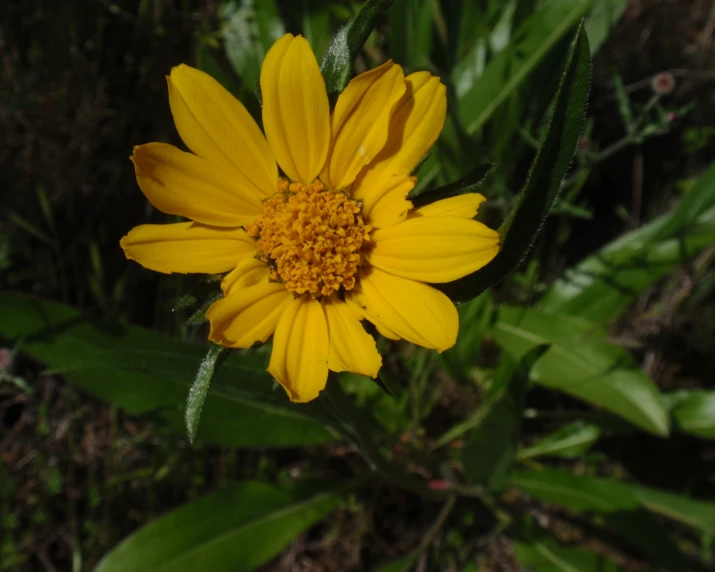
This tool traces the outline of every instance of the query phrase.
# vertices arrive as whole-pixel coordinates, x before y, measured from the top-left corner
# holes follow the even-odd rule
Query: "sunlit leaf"
[[[602,514],[616,513],[620,511],[628,511],[642,508],[710,534],[715,534],[715,503],[701,500],[692,499],[685,496],[638,485],[593,477],[580,476],[564,471],[552,469],[544,469],[537,471],[515,471],[511,477],[511,483],[536,499],[561,506],[577,512],[584,511]]]
[[[563,276],[552,284],[540,302],[540,307],[549,312],[570,314],[602,323],[609,322],[627,308],[639,294],[674,268],[690,259],[703,249],[715,242],[715,165],[704,173],[693,187],[689,190],[675,209],[649,223],[614,240],[599,251],[565,272]]]
[[[304,496],[296,493],[290,494],[260,482],[245,482],[185,505],[145,526],[118,545],[95,567],[95,572],[178,572],[205,570],[215,572],[240,572],[253,570],[269,561],[302,532],[334,510],[341,502],[341,494],[334,490]]]
[[[185,413],[185,422],[189,439],[192,444],[195,440],[200,420],[204,402],[208,393],[211,383],[218,369],[229,354],[230,350],[226,348],[222,348],[212,344],[200,365],[194,381],[189,390]]]
[[[459,114],[463,127],[468,133],[473,134],[480,130],[504,101],[519,88],[529,75],[559,41],[577,26],[590,7],[592,0],[554,0],[545,4],[528,19],[512,37],[510,44],[491,61],[479,78],[467,90],[465,83],[457,79],[459,102]],[[583,122],[583,110],[578,117],[579,122]],[[584,42],[588,43],[584,33]],[[586,44],[588,54],[590,50]]]
[[[541,438],[532,445],[518,451],[518,459],[524,459],[545,456],[553,456],[565,458],[574,458],[579,457],[586,453],[602,434],[602,428],[597,425],[580,421],[576,421],[562,427],[555,431]]]
[[[682,432],[708,439],[715,439],[715,392],[702,390],[683,390],[677,392],[677,399],[671,399],[672,407],[671,411],[676,425]]]
[[[532,369],[531,377],[534,381],[552,389],[556,389],[612,412],[646,430],[659,435],[667,435],[669,430],[669,418],[667,410],[656,385],[633,361],[627,351],[607,341],[604,332],[592,323],[569,316],[543,313],[538,310],[505,306],[500,309],[499,318],[493,329],[493,335],[498,344],[518,360],[537,345],[549,344],[550,348]]]

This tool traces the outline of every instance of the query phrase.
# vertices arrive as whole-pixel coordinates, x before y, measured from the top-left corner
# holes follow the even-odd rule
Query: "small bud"
[[[13,357],[11,351],[6,348],[0,348],[0,372],[3,372],[9,370],[11,366],[13,361]]]
[[[667,113],[666,118],[667,122],[670,123],[674,123],[678,118],[678,114],[675,112],[670,111],[672,112]]]
[[[588,151],[590,146],[588,139],[582,137],[582,138],[579,139],[578,144],[578,149],[582,151]]]
[[[451,486],[449,480],[440,479],[442,480],[433,480],[429,481],[428,486],[429,490],[442,490],[449,489]]]
[[[660,95],[666,95],[672,92],[675,87],[675,77],[669,72],[662,72],[653,76],[651,83],[652,88],[654,92]]]

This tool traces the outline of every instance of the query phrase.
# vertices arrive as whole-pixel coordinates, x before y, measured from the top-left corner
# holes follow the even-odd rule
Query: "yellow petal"
[[[254,285],[268,280],[270,273],[268,265],[254,257],[247,257],[241,261],[235,269],[225,276],[221,283],[221,288],[225,295],[229,295],[239,289]]]
[[[479,206],[486,200],[484,196],[478,193],[468,193],[437,201],[414,210],[412,214],[414,216],[436,217],[441,216],[456,216],[470,218],[474,218],[478,211]]]
[[[330,137],[329,106],[325,84],[315,57],[308,42],[303,37],[286,34],[273,45],[266,55],[261,71],[260,82],[263,101],[262,117],[267,139],[279,165],[290,179],[307,184],[316,178],[323,166],[327,154]]]
[[[329,300],[322,302],[327,320],[330,343],[328,362],[329,369],[336,372],[347,371],[373,378],[377,376],[382,363],[381,357],[377,350],[375,340],[365,330],[353,312],[346,303],[332,296]]]
[[[206,314],[211,326],[209,339],[220,345],[227,347],[247,348],[265,342],[273,334],[278,320],[292,298],[291,294],[280,284],[265,282],[232,291],[225,297],[213,303]]]
[[[376,228],[388,228],[398,224],[406,219],[412,207],[412,203],[405,198],[414,187],[417,180],[415,177],[403,175],[396,175],[389,178],[385,177],[385,192],[376,198],[369,213],[364,213],[365,219],[370,225]]]
[[[211,227],[197,223],[187,222],[161,225],[141,225],[132,229],[120,242],[126,257],[137,262],[148,269],[164,273],[222,273],[233,269],[245,256],[253,256],[256,251],[255,242],[247,235],[243,229]]]
[[[321,178],[331,188],[335,190],[344,188],[353,182],[359,171],[375,157],[385,145],[388,138],[388,128],[395,105],[405,93],[405,82],[402,68],[390,60],[384,64],[372,70],[359,75],[352,80],[338,98],[331,119],[332,140],[329,154]]]
[[[347,307],[358,320],[362,320],[366,319],[364,307],[360,303],[356,289],[345,294],[345,302]],[[398,335],[385,328],[383,324],[374,324],[381,335],[392,340],[399,340],[400,338]]]
[[[345,292],[345,302],[347,306],[358,320],[362,320],[365,319],[364,312],[363,308],[358,301],[356,292],[357,291],[354,290]]]
[[[394,341],[397,341],[401,339],[400,336],[388,329],[384,324],[380,323],[381,324],[374,324],[379,333],[384,337]]]
[[[365,316],[380,329],[416,344],[442,352],[455,344],[458,330],[458,314],[454,305],[445,294],[423,283],[395,276],[373,267],[361,280],[361,291],[358,298],[365,311]]]
[[[172,69],[168,82],[170,106],[178,132],[189,149],[210,163],[230,173],[241,188],[251,188],[262,197],[274,194],[278,175],[276,164],[265,138],[253,119],[241,103],[209,75],[197,69],[182,64]]]
[[[446,114],[446,87],[440,83],[439,78],[431,76],[428,72],[416,72],[404,78],[407,88],[405,95],[397,105],[390,123],[388,140],[381,152],[360,175],[353,186],[353,196],[363,200],[365,215],[375,219],[394,219],[395,214],[371,212],[379,206],[383,208],[402,208],[398,200],[379,201],[383,194],[394,193],[398,198],[405,199],[404,188],[396,187],[391,179],[398,175],[409,175],[418,163],[427,153],[438,137],[442,129]]]
[[[492,260],[499,250],[499,234],[481,223],[467,218],[448,216],[444,217],[421,217],[411,218],[393,227],[375,230],[370,237],[375,245],[369,255],[370,264],[393,274],[414,280],[436,283],[450,282],[473,272],[482,267]]]
[[[182,216],[208,225],[237,227],[248,223],[255,219],[262,211],[261,199],[252,186],[244,187],[228,173],[197,156],[180,150],[174,146],[162,143],[151,143],[135,147],[131,159],[134,164],[138,184],[148,199],[156,208],[165,213]]]
[[[273,341],[273,348],[268,370],[287,392],[291,401],[301,403],[313,400],[325,386],[328,374],[329,337],[326,317],[320,302],[307,296],[301,296],[290,301],[281,316],[276,328]]]

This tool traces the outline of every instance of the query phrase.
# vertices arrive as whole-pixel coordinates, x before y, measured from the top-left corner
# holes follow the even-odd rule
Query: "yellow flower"
[[[457,310],[447,296],[426,283],[447,283],[483,267],[498,253],[499,234],[473,219],[484,196],[474,193],[446,199],[415,210],[406,198],[417,179],[409,174],[437,140],[446,114],[446,90],[437,77],[421,71],[405,77],[400,66],[390,61],[353,79],[338,98],[332,115],[320,69],[306,39],[287,34],[275,43],[265,57],[260,76],[265,137],[243,106],[207,74],[183,64],[173,69],[168,80],[170,106],[178,132],[191,153],[161,142],[137,146],[132,157],[139,187],[158,210],[190,219],[183,223],[138,226],[120,241],[127,257],[152,270],[167,273],[226,273],[221,285],[224,296],[209,307],[210,340],[225,347],[247,348],[274,338],[269,370],[295,403],[313,400],[325,386],[329,369],[375,377],[382,363],[374,339],[364,329],[360,320],[370,320],[382,335],[442,351],[455,344],[458,328]]]

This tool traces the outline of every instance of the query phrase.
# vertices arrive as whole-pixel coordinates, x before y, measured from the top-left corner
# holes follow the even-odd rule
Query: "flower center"
[[[342,288],[349,290],[355,286],[358,268],[361,262],[361,250],[365,242],[369,240],[370,226],[364,224],[361,214],[361,206],[342,192],[327,191],[320,181],[305,185],[279,180],[277,187],[278,193],[264,202],[263,214],[245,228],[249,236],[257,238],[257,246],[272,269],[272,279],[283,282],[287,289],[298,294],[308,293],[314,296],[327,296]]]

